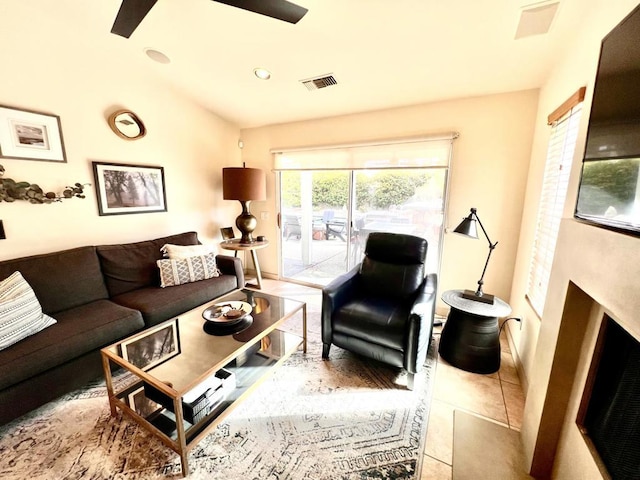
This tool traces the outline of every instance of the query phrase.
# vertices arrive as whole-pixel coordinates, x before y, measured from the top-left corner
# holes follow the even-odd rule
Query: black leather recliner
[[[331,344],[396,367],[403,368],[408,372],[408,388],[413,389],[414,375],[421,370],[425,361],[432,334],[438,276],[434,273],[426,274],[425,262],[427,251],[427,243],[425,239],[410,235],[374,232],[368,236],[363,262],[349,272],[339,277],[323,288],[322,323],[323,358],[328,359]]]

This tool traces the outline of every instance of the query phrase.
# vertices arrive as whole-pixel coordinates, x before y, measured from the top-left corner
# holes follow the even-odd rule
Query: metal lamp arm
[[[493,251],[498,243],[499,242],[492,243],[481,221],[476,212],[475,208],[471,209],[473,215],[478,222],[489,244],[489,253],[486,260],[482,273],[480,280],[478,282],[478,288],[475,294],[480,297],[484,295],[482,289],[484,281],[483,280]]]
[[[490,250],[493,250],[498,243],[499,242],[492,243],[480,219],[475,208],[471,208],[471,212],[477,221],[480,226],[483,233],[488,241]]]

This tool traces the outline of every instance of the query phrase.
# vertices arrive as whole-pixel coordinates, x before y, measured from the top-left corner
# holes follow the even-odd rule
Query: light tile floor
[[[421,480],[450,480],[452,476],[454,411],[459,410],[479,416],[501,424],[511,429],[520,431],[524,406],[524,396],[504,330],[501,336],[501,366],[499,372],[484,375],[467,372],[453,367],[439,356],[438,361],[433,399],[431,408]],[[435,335],[439,338],[440,328],[435,328]]]
[[[504,331],[501,337],[502,354],[500,371],[485,375],[471,373],[455,368],[439,357],[437,366],[433,400],[431,406],[421,480],[452,480],[454,410],[461,410],[499,423],[513,430],[520,430],[524,403],[524,396]],[[294,298],[319,307],[321,304],[321,290],[290,283],[267,279],[263,279],[263,289],[268,292]],[[440,328],[435,328],[434,335],[439,339]]]

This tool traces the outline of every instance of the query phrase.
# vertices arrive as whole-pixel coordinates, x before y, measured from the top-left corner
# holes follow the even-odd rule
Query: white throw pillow
[[[0,282],[0,350],[5,348],[56,323],[56,320],[42,312],[42,308],[31,287],[20,272],[14,272],[11,276]]]
[[[196,256],[202,256],[211,253],[215,254],[217,249],[212,245],[180,245],[166,244],[160,249],[166,258],[173,259],[186,258]]]
[[[174,286],[197,281],[218,277],[220,273],[216,265],[215,254],[211,253],[205,255],[174,259],[162,259],[157,261],[160,273],[161,287]]]

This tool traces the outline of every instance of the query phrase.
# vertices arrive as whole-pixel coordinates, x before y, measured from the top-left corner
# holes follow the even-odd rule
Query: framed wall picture
[[[225,227],[220,229],[223,240],[230,240],[234,238],[235,236],[234,232],[232,227]]]
[[[130,363],[145,371],[150,369],[180,354],[180,346],[178,324],[178,320],[174,319],[147,330],[121,343],[121,354],[123,358]]]
[[[167,211],[164,172],[162,167],[150,167],[131,165],[93,162],[93,168],[100,216],[110,215],[157,212]]]
[[[8,107],[0,106],[0,158],[66,162],[66,156],[62,134],[61,124],[59,116]]]

